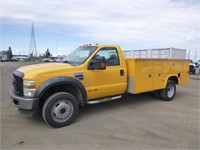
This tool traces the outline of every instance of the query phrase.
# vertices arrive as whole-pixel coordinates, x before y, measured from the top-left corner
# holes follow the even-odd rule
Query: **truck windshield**
[[[63,58],[62,62],[69,63],[72,65],[76,65],[75,66],[83,64],[90,55],[94,52],[97,47],[95,46],[88,46],[86,47],[80,47],[75,50],[65,57]]]

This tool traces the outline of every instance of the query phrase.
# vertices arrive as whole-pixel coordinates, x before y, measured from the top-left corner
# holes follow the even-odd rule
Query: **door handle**
[[[120,76],[124,76],[124,70],[122,68],[120,71]]]

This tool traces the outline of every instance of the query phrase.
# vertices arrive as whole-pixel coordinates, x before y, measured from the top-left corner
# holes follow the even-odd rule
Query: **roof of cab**
[[[96,46],[101,47],[120,47],[118,45],[112,44],[96,44]]]
[[[96,43],[98,44],[84,44],[80,46],[83,47],[92,46],[103,47],[120,47],[118,45],[112,44],[100,44]]]

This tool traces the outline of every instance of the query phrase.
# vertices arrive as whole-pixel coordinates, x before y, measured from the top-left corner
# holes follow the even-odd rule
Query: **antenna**
[[[34,23],[32,23],[31,33],[31,37],[29,51],[29,55],[32,56],[36,56],[37,58],[37,54],[36,43],[35,38],[34,27]]]

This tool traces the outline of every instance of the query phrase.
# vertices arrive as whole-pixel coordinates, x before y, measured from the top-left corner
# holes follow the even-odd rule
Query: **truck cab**
[[[88,100],[98,99],[104,97],[119,95],[123,93],[125,93],[127,85],[127,74],[126,63],[122,52],[120,48],[121,47],[110,45],[101,45],[103,46],[97,48],[99,49],[93,53],[90,57],[90,58],[85,61],[84,66],[85,79],[83,83],[85,86],[87,94]],[[98,68],[98,67],[98,62],[100,66],[100,68]]]

